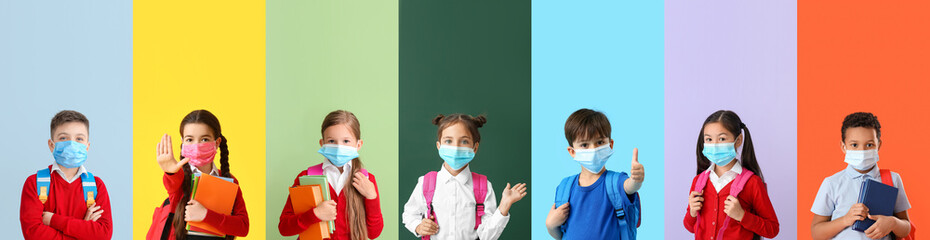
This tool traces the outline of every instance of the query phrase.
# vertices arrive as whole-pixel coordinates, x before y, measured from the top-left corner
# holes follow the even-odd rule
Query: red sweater
[[[305,230],[312,224],[320,222],[312,210],[306,212],[302,214],[295,214],[289,195],[280,217],[279,228],[280,235],[289,236],[297,235]],[[374,239],[378,237],[383,229],[384,225],[380,205],[380,193],[376,198],[371,200],[365,199],[364,202],[367,219],[367,234],[369,239]],[[337,216],[335,220],[335,230],[331,239],[336,240],[350,239],[350,232],[347,214],[345,194],[336,195],[334,188],[329,187],[330,196],[336,196],[334,200],[337,202]],[[292,187],[299,186],[299,177],[307,175],[306,171],[302,171],[295,179]],[[369,173],[369,180],[374,184],[376,193],[378,188],[374,175]]]
[[[249,230],[249,223],[247,210],[242,196],[241,187],[237,193],[232,215],[217,212],[207,209],[207,213],[203,221],[208,224],[229,235],[243,237],[247,235]],[[171,174],[165,173],[163,177],[164,185],[168,193],[169,205],[169,209],[175,209],[182,196],[181,188],[184,178],[184,174],[179,172],[181,174]],[[169,239],[175,239],[174,229],[172,226]],[[238,184],[238,180],[233,177],[235,183]],[[168,219],[170,222],[172,219]]]
[[[695,239],[712,239],[716,237],[717,232],[722,225],[724,221],[730,221],[728,227],[724,232],[723,239],[752,239],[754,234],[767,238],[773,238],[779,233],[779,225],[776,214],[767,193],[765,183],[757,176],[753,174],[737,197],[745,213],[742,221],[737,221],[724,213],[724,203],[729,194],[732,181],[721,189],[720,193],[716,192],[714,186],[708,182],[704,189],[704,204],[699,213],[703,222],[700,224],[701,228],[694,232],[695,218],[690,216],[690,206],[688,206],[683,222],[686,229],[690,232],[695,233]],[[692,181],[692,186],[688,189],[693,189],[697,180],[697,176]]]
[[[87,208],[84,195],[82,181],[78,179],[69,183],[58,174],[52,171],[50,190],[48,199],[44,205],[39,201],[36,186],[36,175],[34,174],[28,177],[23,186],[20,209],[20,218],[24,239],[110,239],[112,234],[111,206],[106,188],[102,180],[95,176],[97,188],[97,197],[95,202],[103,211],[100,218],[96,221],[87,221],[83,220],[86,214]],[[44,211],[54,213],[48,227],[42,223],[42,216]]]

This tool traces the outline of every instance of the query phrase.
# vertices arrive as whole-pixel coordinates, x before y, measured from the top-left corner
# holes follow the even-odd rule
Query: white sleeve
[[[894,213],[902,212],[910,209],[911,206],[907,197],[901,176],[897,173],[892,173],[892,178],[894,186],[898,188],[898,194],[896,200],[894,209]]]
[[[510,214],[507,216],[503,216],[497,208],[496,196],[494,189],[489,180],[487,184],[488,189],[488,193],[485,199],[484,206],[485,206],[484,210],[485,214],[481,217],[482,221],[477,230],[477,234],[481,240],[494,240],[498,239],[508,223],[510,218]]]
[[[422,193],[423,176],[420,176],[417,184],[404,206],[404,211],[402,215],[402,221],[406,228],[417,237],[423,237],[416,233],[416,228],[422,221],[422,220],[426,215],[427,207],[425,198]]]

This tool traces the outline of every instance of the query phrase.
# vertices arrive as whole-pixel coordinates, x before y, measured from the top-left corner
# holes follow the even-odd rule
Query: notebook
[[[875,180],[868,179],[863,182],[860,188],[860,192],[858,202],[865,204],[868,209],[870,215],[878,215],[893,216],[893,211],[898,193],[898,189],[892,186],[887,185]],[[875,221],[867,218],[863,220],[856,221],[852,226],[854,230],[863,232],[869,228]]]
[[[208,175],[194,174],[193,179],[192,194],[194,199],[201,203],[204,207],[215,212],[226,214],[231,214],[233,206],[235,202],[238,191],[238,186],[232,178],[219,177]],[[188,230],[203,233],[219,236],[225,236],[225,233],[220,231],[214,227],[202,222],[188,222]]]
[[[323,193],[321,185],[301,185],[295,187],[289,188],[289,191],[292,205],[296,214],[301,214],[310,211],[322,202],[323,202]],[[299,233],[299,239],[306,240],[320,240],[330,238],[330,233],[329,222],[319,222],[309,226],[306,231]]]
[[[320,175],[306,175],[300,177],[299,180],[300,185],[320,185],[323,193],[323,200],[326,201],[331,200],[330,192],[329,189],[329,185],[326,176]],[[334,221],[329,221],[329,225],[330,233],[334,232]]]

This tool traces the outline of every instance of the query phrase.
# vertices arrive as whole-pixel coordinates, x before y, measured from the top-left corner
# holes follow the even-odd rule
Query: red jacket
[[[20,220],[24,238],[28,239],[110,239],[112,234],[111,206],[106,188],[103,182],[99,177],[95,177],[97,189],[97,197],[95,202],[103,211],[100,218],[96,221],[83,221],[88,207],[85,201],[82,181],[78,178],[70,184],[58,174],[51,172],[51,189],[47,200],[44,206],[39,199],[36,188],[36,175],[34,174],[28,177],[23,186],[20,209]],[[48,227],[42,223],[43,210],[54,213]]]
[[[241,187],[237,193],[236,200],[233,206],[233,211],[232,215],[228,215],[207,209],[207,213],[203,221],[208,224],[229,235],[243,237],[247,235],[249,230],[249,223],[247,210],[242,196]],[[163,182],[168,194],[169,204],[167,207],[173,211],[181,199],[181,184],[183,184],[184,176],[183,172],[172,174],[164,173]],[[170,228],[169,239],[175,239],[174,234],[174,228]],[[235,183],[238,184],[238,180],[233,177]],[[160,228],[164,226],[163,225],[153,226]],[[152,222],[156,225],[160,224]],[[168,219],[170,222],[172,219]]]
[[[748,181],[743,189],[737,197],[745,212],[742,222],[728,217],[724,211],[724,202],[729,195],[732,182],[728,184],[718,193],[712,184],[706,184],[704,191],[704,204],[699,213],[703,222],[695,233],[694,226],[697,219],[690,216],[690,206],[688,206],[683,222],[686,229],[695,234],[695,239],[713,239],[724,221],[730,221],[723,238],[727,240],[734,239],[752,239],[755,233],[765,238],[773,238],[779,233],[779,225],[775,211],[768,196],[765,183],[758,176],[753,175]],[[697,176],[692,181],[692,186],[688,189],[693,189],[697,180]]]
[[[299,234],[308,228],[310,224],[321,222],[315,215],[312,210],[299,215],[294,213],[293,207],[289,195],[280,217],[279,228],[280,235],[291,236]],[[380,205],[380,193],[376,198],[371,200],[365,199],[364,202],[367,219],[366,218],[368,239],[374,239],[378,237],[383,229],[384,225]],[[335,220],[335,232],[331,235],[333,240],[350,239],[350,230],[348,226],[346,203],[345,194],[336,195],[334,188],[329,187],[330,196],[336,196],[334,200],[337,202],[337,216]],[[306,171],[302,171],[295,179],[292,187],[299,185],[299,177],[306,175]],[[374,184],[376,193],[378,188],[374,175],[369,173],[369,180]]]

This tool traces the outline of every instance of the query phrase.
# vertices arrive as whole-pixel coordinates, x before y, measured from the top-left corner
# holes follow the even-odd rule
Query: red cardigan
[[[289,195],[282,211],[278,228],[281,235],[286,236],[291,236],[299,234],[308,228],[310,224],[321,222],[315,215],[312,210],[301,214],[295,214]],[[371,200],[365,199],[364,202],[366,214],[367,230],[367,238],[374,239],[378,237],[383,229],[384,225],[380,205],[380,193],[376,198]],[[337,202],[337,216],[335,220],[335,230],[331,239],[335,240],[350,239],[350,232],[347,214],[345,194],[336,195],[334,188],[329,187],[330,196],[336,196],[334,200]],[[306,171],[302,171],[295,179],[292,187],[299,185],[299,177],[307,175]],[[369,173],[369,180],[374,184],[376,193],[378,188],[374,175]]]
[[[58,174],[51,172],[51,190],[44,206],[38,198],[36,187],[36,175],[34,174],[28,177],[23,186],[20,209],[20,218],[23,235],[25,239],[110,239],[112,234],[112,215],[110,203],[106,187],[101,179],[95,176],[97,188],[97,198],[94,203],[104,211],[98,221],[87,221],[83,220],[86,214],[87,206],[84,200],[83,184],[81,180],[77,179],[70,184]],[[49,226],[43,225],[42,220],[43,211],[54,212]]]
[[[229,235],[243,237],[247,235],[249,230],[249,223],[247,210],[242,195],[241,187],[237,193],[232,215],[228,215],[207,209],[207,213],[203,221],[208,224]],[[169,205],[169,209],[175,209],[182,196],[181,189],[181,184],[183,184],[184,176],[183,172],[173,174],[165,173],[163,177],[163,183],[168,193]],[[175,239],[173,226],[170,231],[169,239]],[[238,180],[233,177],[235,183],[238,184]],[[167,220],[172,222],[172,219]]]
[[[765,183],[758,176],[753,175],[748,181],[743,189],[737,197],[745,212],[742,222],[728,217],[724,211],[724,203],[729,194],[732,182],[723,187],[718,194],[712,184],[706,184],[704,191],[704,204],[699,213],[703,222],[695,233],[694,226],[697,219],[690,216],[690,206],[687,208],[683,222],[686,229],[695,234],[695,239],[711,239],[715,237],[717,232],[722,225],[723,221],[731,221],[724,233],[724,239],[752,239],[754,234],[767,238],[773,238],[779,233],[779,225],[775,211],[768,196]],[[697,180],[697,175],[693,180],[689,189],[693,189]]]

